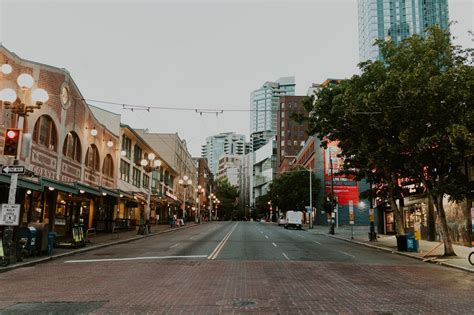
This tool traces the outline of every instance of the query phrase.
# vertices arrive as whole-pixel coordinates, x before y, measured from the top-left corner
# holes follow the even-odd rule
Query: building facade
[[[226,133],[222,133],[206,138],[206,144],[202,146],[201,156],[207,159],[209,167],[214,175],[217,175],[218,167],[218,163],[220,158],[223,154],[236,155],[244,155],[246,152],[246,148],[245,135],[237,134],[234,132],[228,132]]]
[[[240,171],[240,162],[243,155],[233,155],[225,154],[220,157],[218,164],[217,180],[218,179],[226,178],[232,186],[239,187]]]
[[[359,42],[359,55],[360,61],[373,60],[380,59],[378,47],[373,46],[376,39],[385,40],[389,38],[396,43],[415,34],[425,36],[427,28],[434,25],[438,25],[445,29],[449,27],[448,6],[448,0],[358,0]]]
[[[287,170],[289,166],[289,162],[295,157],[304,145],[308,137],[306,130],[308,126],[306,121],[301,123],[295,121],[290,117],[294,113],[302,114],[306,112],[302,106],[302,102],[305,98],[305,96],[282,96],[280,100],[278,120],[277,138],[277,163],[278,173],[281,173]]]

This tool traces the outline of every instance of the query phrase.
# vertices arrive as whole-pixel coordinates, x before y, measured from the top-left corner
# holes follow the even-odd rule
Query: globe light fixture
[[[23,89],[32,87],[34,83],[34,81],[33,77],[29,74],[23,73],[18,76],[17,81],[18,85]]]
[[[32,96],[31,94],[32,99],[37,105],[41,105],[43,104],[49,100],[49,96],[47,92],[43,89],[39,88],[32,90]]]
[[[47,188],[51,191],[54,191],[55,189],[55,188],[50,186],[50,187]]]
[[[12,67],[8,64],[4,64],[0,67],[0,71],[4,74],[10,74],[12,71]]]
[[[14,102],[16,101],[17,97],[16,91],[10,88],[6,88],[0,91],[0,100],[9,105]]]
[[[162,163],[161,160],[157,159],[159,160],[155,160],[154,162],[154,166],[156,167],[160,167]]]
[[[102,191],[102,195],[105,196],[108,194],[104,192],[103,193]]]
[[[142,166],[147,166],[148,165],[148,161],[146,159],[142,159],[140,163]]]
[[[27,190],[27,192],[25,192],[29,195],[33,192],[31,190]]]
[[[79,191],[82,195],[85,191],[83,190],[79,190]]]
[[[97,137],[98,132],[96,128],[95,127],[91,130],[90,134],[95,137],[96,135]]]
[[[155,159],[155,157],[156,157],[154,153],[150,153],[148,156],[148,158],[150,161]]]
[[[107,142],[107,146],[110,148],[114,147],[113,146],[113,142],[114,141],[110,140]]]

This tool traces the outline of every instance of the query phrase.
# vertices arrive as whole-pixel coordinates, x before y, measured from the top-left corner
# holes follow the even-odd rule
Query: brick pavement
[[[0,313],[5,313],[19,303],[78,302],[96,303],[97,307],[93,312],[99,314],[119,313],[182,314],[230,314],[243,313],[286,314],[385,313],[473,314],[474,310],[473,295],[474,277],[466,272],[444,268],[432,264],[408,265],[358,265],[350,263],[267,261],[174,261],[122,262],[106,262],[86,264],[63,264],[58,262],[17,269],[0,275]]]

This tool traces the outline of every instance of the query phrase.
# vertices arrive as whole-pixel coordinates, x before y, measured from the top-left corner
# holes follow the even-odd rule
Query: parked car
[[[278,226],[284,226],[286,223],[286,218],[284,216],[280,216],[280,218],[278,220]]]

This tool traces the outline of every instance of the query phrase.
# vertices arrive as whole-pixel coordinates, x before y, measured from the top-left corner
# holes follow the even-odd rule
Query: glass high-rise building
[[[389,38],[395,42],[399,42],[415,33],[425,37],[427,28],[433,25],[438,25],[447,30],[449,24],[448,11],[448,0],[358,0],[359,38],[359,55],[360,61],[375,60],[380,59],[379,51],[378,47],[372,46],[377,38],[383,40]]]
[[[277,128],[277,114],[279,106],[279,97],[282,96],[295,94],[295,81],[294,77],[283,77],[274,82],[265,82],[260,89],[254,90],[251,95],[250,134],[257,132],[270,131],[276,134]]]
[[[207,159],[208,165],[211,171],[215,175],[217,175],[218,167],[218,161],[222,155],[242,155],[246,154],[246,148],[245,135],[237,134],[234,132],[227,132],[211,136],[206,138],[206,144],[202,146],[201,152],[201,156]]]

